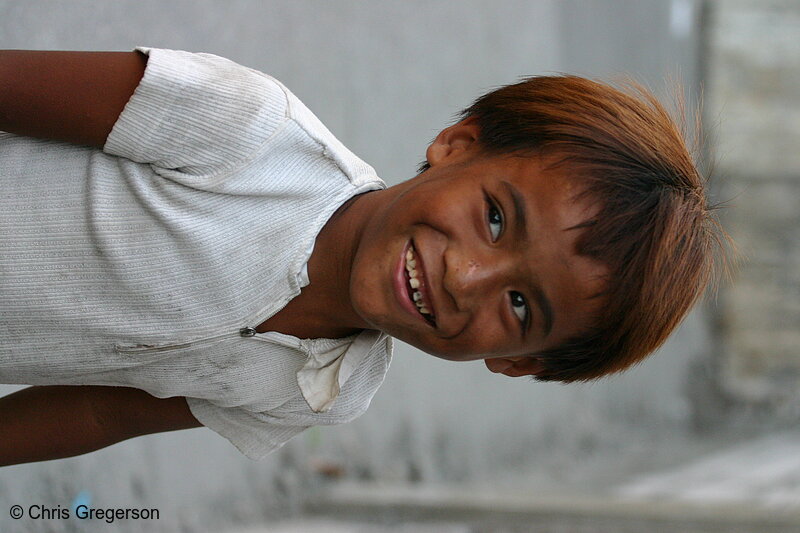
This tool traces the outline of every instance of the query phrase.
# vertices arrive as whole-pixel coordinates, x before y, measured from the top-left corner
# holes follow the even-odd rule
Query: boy
[[[699,296],[711,272],[711,248],[716,238],[699,176],[677,130],[659,104],[645,93],[641,100],[596,83],[575,77],[535,78],[485,95],[464,112],[464,119],[442,131],[430,145],[420,175],[387,190],[371,168],[345,149],[284,86],[264,75],[210,55],[141,48],[133,53],[3,52],[0,56],[0,129],[0,147],[6,203],[3,211],[0,382],[40,384],[0,400],[0,465],[81,454],[137,435],[207,425],[252,458],[261,458],[310,425],[342,423],[361,415],[384,377],[390,357],[390,335],[450,361],[482,359],[492,372],[566,382],[591,379],[629,367],[661,344]]]

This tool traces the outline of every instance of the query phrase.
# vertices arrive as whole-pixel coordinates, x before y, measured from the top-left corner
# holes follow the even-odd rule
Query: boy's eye
[[[501,234],[503,229],[503,216],[500,210],[491,199],[487,197],[487,202],[488,206],[487,213],[487,220],[493,242],[497,240]],[[528,305],[523,295],[513,290],[510,294],[512,309],[518,318],[524,334],[528,324],[530,314]]]
[[[503,229],[503,219],[502,214],[498,208],[491,202],[489,202],[489,207],[487,213],[487,218],[493,242],[497,240]]]
[[[528,323],[529,309],[524,297],[519,292],[512,291],[510,294],[512,308],[514,312],[519,319],[522,325],[524,330]]]

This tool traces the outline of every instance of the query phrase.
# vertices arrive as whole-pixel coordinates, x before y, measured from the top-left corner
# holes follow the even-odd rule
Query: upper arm
[[[146,56],[137,52],[82,52],[3,50],[0,54],[0,130],[16,134],[63,141],[102,148],[114,124],[142,78],[146,64]]]
[[[184,397],[157,398],[142,390],[128,387],[103,387],[102,398],[96,402],[96,414],[99,424],[118,436],[120,440],[142,435],[198,427],[202,425],[192,414]]]

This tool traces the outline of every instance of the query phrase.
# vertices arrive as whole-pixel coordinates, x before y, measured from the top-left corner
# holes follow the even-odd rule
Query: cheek
[[[429,342],[429,349],[424,351],[443,359],[454,361],[472,361],[494,356],[506,356],[514,353],[519,348],[514,341],[509,341],[506,335],[499,333],[497,329],[485,326],[480,328],[473,328],[452,339],[435,339]]]
[[[431,339],[400,339],[430,355],[445,360],[458,362],[479,359],[480,357],[471,353],[465,349],[459,346],[456,342],[450,341],[443,341],[439,338],[432,342]]]

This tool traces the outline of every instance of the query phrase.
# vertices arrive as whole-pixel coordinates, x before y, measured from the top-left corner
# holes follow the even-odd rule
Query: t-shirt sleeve
[[[266,141],[286,122],[288,107],[287,95],[282,85],[269,76],[214,55],[161,49],[137,48],[140,52],[148,55],[148,62],[142,79],[114,126],[103,149],[107,153],[134,161],[193,175],[208,175],[231,170],[251,158]]]
[[[292,438],[314,424],[303,425],[296,422],[279,418],[266,413],[253,412],[241,407],[224,407],[207,400],[187,397],[187,403],[192,413],[200,423],[227,439],[243,454],[253,460],[261,460],[273,451],[281,447]]]

